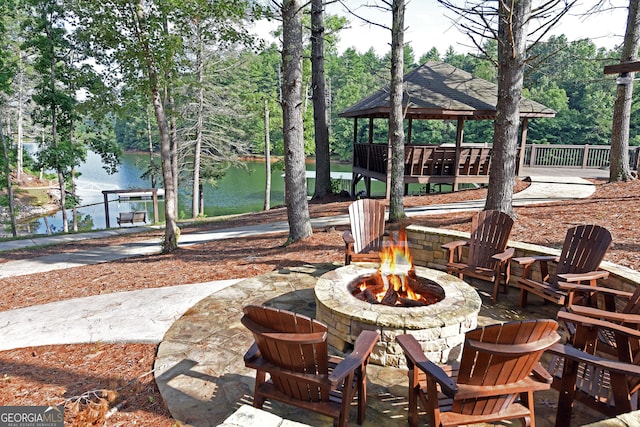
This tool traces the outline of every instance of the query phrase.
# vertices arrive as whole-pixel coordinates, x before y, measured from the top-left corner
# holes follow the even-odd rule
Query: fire
[[[379,278],[383,285],[381,289],[374,293],[375,299],[380,303],[388,295],[389,289],[393,289],[394,293],[404,299],[419,301],[421,299],[421,295],[415,292],[410,285],[410,278],[415,278],[415,272],[411,254],[410,253],[405,230],[401,229],[396,240],[390,240],[379,254],[381,261],[376,277]],[[368,288],[367,282],[362,282],[359,287],[360,291],[363,292]]]

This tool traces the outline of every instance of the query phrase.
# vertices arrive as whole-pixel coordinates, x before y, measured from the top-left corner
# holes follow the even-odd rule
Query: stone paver
[[[266,304],[315,317],[315,301],[313,288],[318,277],[339,265],[311,265],[301,268],[279,271],[244,280],[207,297],[194,306],[172,325],[159,347],[155,367],[156,381],[169,410],[176,419],[196,427],[218,426],[244,405],[251,405],[256,371],[244,367],[243,355],[253,341],[250,332],[241,325],[242,307],[248,304]],[[369,364],[368,373],[368,394],[366,427],[395,426],[407,425],[407,383],[406,370]],[[495,304],[491,303],[489,289],[478,283],[483,304],[478,319],[478,325],[484,325],[503,321],[542,317],[554,318],[557,307],[551,305],[522,310],[517,309],[517,292],[512,291]],[[286,420],[321,427],[333,425],[331,419],[286,405],[267,401],[264,410]],[[558,398],[556,390],[536,393],[536,420],[538,427],[551,427],[555,420],[555,407]],[[575,412],[575,426],[605,418],[579,405]],[[349,426],[357,426],[355,409],[352,409]]]

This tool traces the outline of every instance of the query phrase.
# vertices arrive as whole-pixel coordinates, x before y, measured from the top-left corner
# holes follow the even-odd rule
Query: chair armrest
[[[351,244],[355,243],[355,240],[352,235],[350,231],[345,231],[342,236],[345,243],[351,243]]]
[[[522,265],[526,265],[531,264],[535,262],[556,262],[560,259],[558,256],[531,256],[527,257],[521,257],[513,258],[512,260],[517,263]]]
[[[447,255],[447,263],[461,262],[462,256],[462,248],[470,243],[467,241],[459,240],[457,241],[453,241],[445,244],[440,247],[446,251]]]
[[[507,248],[504,252],[497,254],[493,255],[492,258],[502,263],[512,258],[515,253],[515,248]]]
[[[426,357],[419,343],[413,335],[407,334],[395,337],[397,342],[403,350],[407,358],[414,366],[418,368],[441,385],[442,392],[451,398],[458,392],[458,387],[454,381],[447,375],[445,371]]]
[[[582,316],[604,320],[609,322],[631,324],[640,324],[640,315],[636,314],[613,312],[596,308],[577,305],[573,305],[568,309],[573,313]]]
[[[335,386],[344,380],[347,376],[358,368],[365,364],[371,353],[375,345],[379,340],[379,334],[374,331],[362,331],[356,340],[353,351],[335,367],[333,371],[328,378],[330,383]]]
[[[626,363],[604,358],[581,351],[568,344],[562,344],[556,343],[546,351],[552,354],[564,357],[565,358],[589,365],[599,367],[608,371],[633,376],[640,377],[640,366]]]
[[[542,366],[540,362],[538,362],[534,367],[532,371],[532,373],[533,377],[537,380],[545,383],[550,384],[553,382],[553,376]]]
[[[558,274],[557,276],[568,282],[572,282],[591,281],[599,279],[607,278],[610,272],[602,270],[589,272],[581,273],[572,273]]]
[[[452,250],[459,247],[468,245],[469,243],[468,241],[464,240],[457,240],[459,241],[454,241],[441,245],[441,248],[444,249],[448,250]]]
[[[607,321],[592,317],[585,316],[575,313],[564,311],[558,311],[557,316],[558,321],[563,321],[587,327],[595,327],[615,331],[636,339],[640,339],[640,330],[631,328]]]
[[[633,296],[633,293],[605,287],[599,286],[593,286],[574,283],[563,282],[559,282],[558,285],[560,289],[565,290],[569,292],[578,292],[599,293],[607,294],[612,296],[624,298],[628,300]]]
[[[244,355],[244,360],[245,362],[249,362],[261,356],[260,350],[259,349],[257,343],[254,342]]]

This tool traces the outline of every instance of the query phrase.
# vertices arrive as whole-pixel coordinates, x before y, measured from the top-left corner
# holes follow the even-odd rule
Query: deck
[[[455,146],[447,145],[406,145],[405,150],[405,166],[404,181],[405,185],[414,183],[421,184],[451,184],[456,191],[460,184],[487,184],[489,180],[489,172],[491,156],[491,148],[483,145],[466,145],[457,150]],[[370,178],[386,182],[388,168],[389,146],[381,144],[356,144],[354,147],[352,191],[360,180],[364,179],[368,189]]]
[[[450,184],[455,192],[461,184],[488,184],[492,148],[484,144],[464,144],[458,149],[453,143],[439,145],[405,145],[404,186],[411,184]],[[525,168],[529,171],[538,169],[566,174],[568,169],[572,169],[571,175],[582,176],[601,175],[608,170],[610,146],[590,146],[536,145],[527,144],[523,153],[518,149],[516,165],[516,176],[520,176]],[[390,154],[390,148],[387,144],[354,143],[352,193],[354,195],[356,186],[361,180],[365,181],[367,194],[371,194],[370,187],[371,179],[387,183],[388,161]],[[640,147],[629,147],[630,169],[637,171],[640,160]]]

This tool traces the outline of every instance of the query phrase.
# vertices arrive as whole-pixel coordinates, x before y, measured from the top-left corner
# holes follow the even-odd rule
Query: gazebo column
[[[407,137],[405,142],[405,146],[407,145],[411,145],[412,143],[412,118],[408,118],[408,126]],[[409,192],[409,184],[407,183],[405,178],[404,191],[404,195],[407,196]],[[405,173],[406,171],[406,154],[405,156]],[[406,172],[405,175],[406,177]]]
[[[353,137],[353,141],[352,164],[352,170],[351,191],[351,195],[355,197],[357,183],[356,179],[356,175],[353,169],[356,163],[356,149],[358,129],[358,121],[357,117],[354,118]]]
[[[464,118],[459,116],[457,120],[456,141],[455,159],[454,168],[454,174],[453,191],[458,191],[458,185],[459,169],[461,154],[461,147],[464,137]]]
[[[524,117],[522,121],[520,141],[520,150],[517,168],[516,173],[516,178],[524,168],[525,151],[526,147],[527,134],[528,128],[528,118]]]
[[[371,171],[371,158],[373,149],[374,129],[374,118],[370,116],[369,123],[368,144],[369,144],[367,152],[367,171]],[[371,197],[371,176],[365,176],[365,189],[367,197]]]

